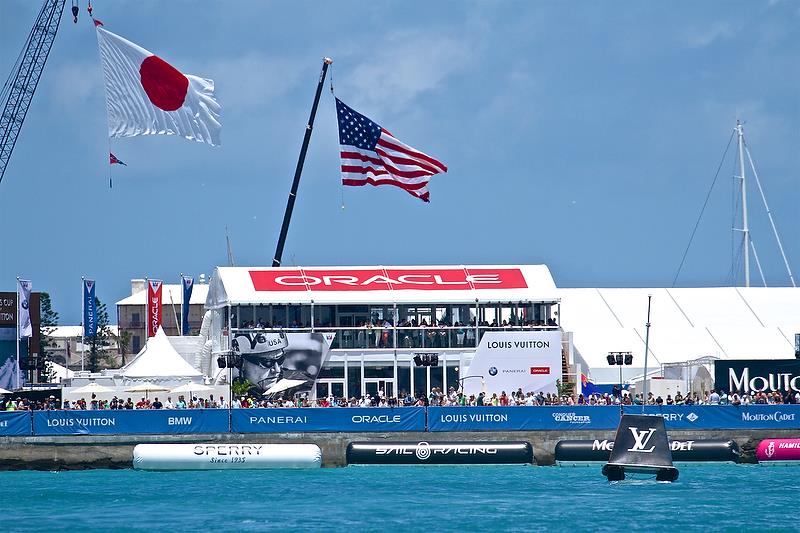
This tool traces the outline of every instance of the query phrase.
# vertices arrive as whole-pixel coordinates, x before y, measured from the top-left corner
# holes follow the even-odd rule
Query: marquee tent
[[[184,360],[181,356],[172,346],[163,329],[159,327],[157,334],[147,340],[145,345],[132,361],[120,369],[120,374],[125,378],[133,379],[154,378],[181,378],[202,377],[201,373]]]

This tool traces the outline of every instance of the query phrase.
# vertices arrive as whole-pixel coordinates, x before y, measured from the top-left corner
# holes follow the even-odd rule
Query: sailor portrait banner
[[[278,408],[256,409],[236,409],[232,411],[231,425],[233,433],[333,432],[378,432],[425,431],[425,407],[402,407],[400,408]]]
[[[84,337],[95,337],[97,332],[96,300],[95,299],[95,280],[83,279],[83,333]]]
[[[18,279],[18,333],[19,339],[28,338],[32,336],[32,327],[30,313],[30,302],[32,286],[32,282],[28,280],[24,280]]]
[[[147,280],[147,304],[146,308],[147,314],[147,338],[153,337],[157,334],[158,330],[162,323],[162,300],[163,280]]]
[[[193,288],[194,278],[187,276],[182,276],[182,290],[181,313],[181,335],[189,335],[190,331],[189,317],[190,303]]]

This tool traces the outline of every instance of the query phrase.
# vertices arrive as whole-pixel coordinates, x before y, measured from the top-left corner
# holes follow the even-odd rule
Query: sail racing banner
[[[225,409],[208,409],[170,410],[160,409],[158,410],[95,410],[37,411],[33,412],[33,430],[35,435],[103,435],[126,434],[182,434],[225,433],[229,432],[229,411]]]
[[[451,431],[506,431],[529,430],[590,430],[615,429],[619,422],[619,407],[575,406],[552,407],[548,406],[517,406],[513,407],[428,407],[428,430],[432,432]]]
[[[31,424],[30,413],[26,411],[2,411],[0,414],[0,436],[27,436],[31,435]]]
[[[231,423],[232,433],[333,432],[378,432],[425,431],[425,407],[403,407],[399,408],[295,408],[233,409]]]

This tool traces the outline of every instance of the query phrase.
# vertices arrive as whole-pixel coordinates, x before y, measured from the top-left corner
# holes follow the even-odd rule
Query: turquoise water
[[[721,465],[682,469],[679,481],[672,484],[638,480],[609,484],[596,468],[572,468],[520,466],[362,467],[300,471],[140,472],[134,470],[63,472],[0,472],[3,494],[1,531],[317,531],[358,533],[364,531],[545,531],[800,531],[800,514],[797,509],[800,468]]]

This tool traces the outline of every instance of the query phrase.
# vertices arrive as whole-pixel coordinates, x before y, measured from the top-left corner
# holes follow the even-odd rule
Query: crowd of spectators
[[[641,394],[634,396],[616,388],[610,393],[582,395],[577,396],[524,392],[520,389],[508,395],[505,390],[500,393],[468,395],[451,387],[445,394],[440,388],[433,388],[429,395],[414,395],[403,392],[397,397],[387,396],[382,389],[375,395],[345,398],[331,396],[315,399],[307,397],[283,398],[260,398],[249,395],[234,398],[230,405],[223,396],[203,398],[194,396],[187,398],[181,394],[174,399],[171,395],[164,399],[143,397],[138,401],[128,398],[99,399],[93,394],[88,402],[84,399],[59,401],[54,395],[42,400],[8,397],[0,401],[0,411],[35,410],[107,410],[251,408],[310,407],[385,407],[418,406],[560,406],[587,405],[593,406],[628,405],[642,405],[643,398]],[[673,396],[669,394],[664,398],[649,392],[645,404],[650,405],[736,405],[763,404],[800,404],[800,392],[764,392],[738,395],[713,390],[703,393],[688,393],[684,395],[679,391]]]

